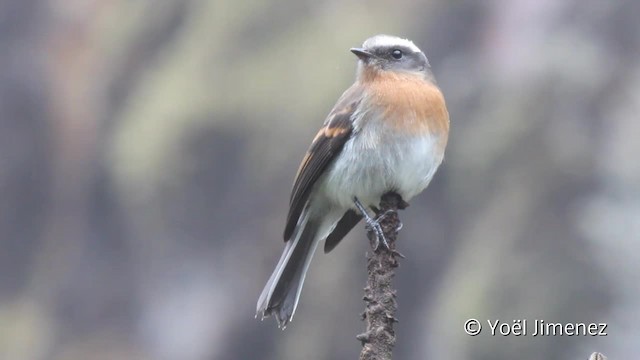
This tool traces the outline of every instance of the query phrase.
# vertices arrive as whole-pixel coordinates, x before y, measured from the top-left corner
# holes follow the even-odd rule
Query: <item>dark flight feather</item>
[[[361,98],[362,90],[360,86],[354,85],[343,94],[313,141],[298,170],[291,194],[290,207],[284,234],[284,240],[288,241],[291,237],[315,184],[327,168],[340,152],[345,144],[352,134],[353,130],[351,118],[357,107]]]
[[[324,248],[324,253],[328,253],[333,250],[344,237],[348,233],[353,229],[363,217],[362,215],[353,210],[348,210],[343,216],[337,224],[335,228],[327,238],[326,237]]]

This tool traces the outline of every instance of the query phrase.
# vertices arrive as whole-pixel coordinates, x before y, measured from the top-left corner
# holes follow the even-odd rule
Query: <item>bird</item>
[[[411,41],[395,36],[380,34],[366,39],[361,47],[349,49],[357,58],[356,80],[340,97],[314,138],[297,171],[291,193],[284,234],[285,247],[275,269],[266,284],[257,302],[256,317],[260,315],[262,319],[274,314],[279,327],[284,329],[292,319],[298,305],[305,277],[315,250],[320,242],[324,240],[324,252],[329,253],[364,217],[369,227],[375,229],[379,241],[387,245],[376,219],[376,211],[382,195],[389,192],[398,193],[403,201],[408,201],[426,188],[443,160],[449,134],[449,115],[443,94],[435,81],[427,56]]]

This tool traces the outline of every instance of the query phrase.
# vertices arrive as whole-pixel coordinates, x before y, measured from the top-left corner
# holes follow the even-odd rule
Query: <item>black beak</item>
[[[351,48],[350,51],[356,55],[359,59],[366,62],[367,61],[371,58],[375,56],[374,55],[368,51],[362,48]]]

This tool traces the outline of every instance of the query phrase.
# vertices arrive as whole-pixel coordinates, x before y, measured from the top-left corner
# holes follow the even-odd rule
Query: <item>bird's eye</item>
[[[403,57],[403,53],[402,51],[398,49],[394,49],[393,51],[392,49],[391,55],[394,59],[398,60],[402,58]]]

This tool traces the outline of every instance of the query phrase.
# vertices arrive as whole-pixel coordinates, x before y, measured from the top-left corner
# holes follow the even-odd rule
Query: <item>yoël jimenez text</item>
[[[550,322],[540,319],[536,319],[531,323],[526,319],[516,319],[511,323],[498,320],[487,320],[493,336],[499,335],[506,336],[528,336],[526,335],[537,336],[607,336],[607,323],[568,323]]]

